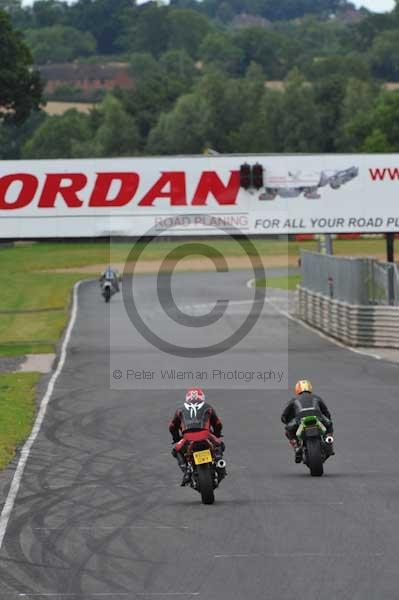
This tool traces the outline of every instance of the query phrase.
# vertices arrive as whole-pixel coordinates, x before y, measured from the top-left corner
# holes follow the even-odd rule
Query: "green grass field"
[[[35,389],[40,376],[38,373],[20,373],[8,375],[0,374],[0,469],[3,469],[14,457],[16,448],[22,444],[31,431],[35,413]]]
[[[288,276],[274,277],[264,279],[260,279],[256,280],[256,287],[266,287],[275,288],[294,291],[299,283],[301,279],[300,275],[286,275]]]
[[[30,353],[49,353],[53,352],[65,326],[70,298],[70,292],[74,283],[82,277],[78,274],[60,274],[34,273],[27,271],[7,271],[3,266],[1,279],[2,289],[0,296],[0,356],[6,356]],[[25,267],[29,264],[26,260]]]
[[[14,271],[29,271],[80,267],[111,262],[124,262],[132,248],[132,244],[123,243],[81,242],[76,244],[70,243],[41,243],[0,250],[0,270]],[[316,241],[289,242],[277,240],[258,239],[253,240],[253,244],[261,255],[281,255],[298,256],[300,248],[316,251],[317,245]],[[335,240],[334,245],[334,252],[338,255],[368,255],[383,254],[385,250],[385,241],[381,239],[361,239],[357,240]],[[142,260],[151,260],[162,259],[172,249],[182,245],[181,241],[155,241],[148,245],[142,256]],[[211,245],[227,256],[240,256],[244,254],[244,250],[233,240],[215,240],[197,240]]]

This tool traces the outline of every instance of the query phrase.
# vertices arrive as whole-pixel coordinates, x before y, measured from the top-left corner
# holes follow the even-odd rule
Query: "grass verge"
[[[2,292],[0,298],[0,356],[15,356],[19,354],[38,353],[51,353],[55,352],[56,345],[66,324],[71,288],[82,276],[78,274],[48,274],[19,271],[9,272],[2,273]]]
[[[257,279],[255,282],[256,287],[268,287],[294,291],[299,283],[301,279],[300,275],[287,275],[289,276],[273,277],[265,279]]]
[[[0,250],[0,272],[10,271],[15,272],[38,271],[52,269],[61,269],[103,264],[110,262],[124,262],[133,246],[131,243],[113,243],[91,242],[75,243],[41,243]],[[292,256],[299,256],[299,249],[316,250],[317,245],[316,241],[292,241],[261,239],[255,239],[251,241],[261,256],[287,255]],[[385,251],[385,241],[381,239],[359,239],[355,240],[334,240],[334,253],[338,255],[363,256],[383,256]],[[165,258],[166,254],[176,247],[181,247],[186,242],[177,241],[161,241],[153,242],[147,246],[140,260],[155,260]],[[243,240],[245,250],[238,245],[236,241],[230,239],[224,240],[198,239],[198,241],[215,248],[215,256],[217,250],[226,256],[243,256],[248,248],[248,244]]]
[[[0,374],[0,411],[1,415],[0,424],[0,469],[4,469],[7,464],[12,460],[15,454],[16,448],[22,444],[29,434],[32,428],[35,412],[35,395],[36,385],[40,377],[39,373],[15,373],[17,374]]]

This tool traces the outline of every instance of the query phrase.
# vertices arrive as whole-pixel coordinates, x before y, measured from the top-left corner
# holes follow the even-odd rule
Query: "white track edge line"
[[[315,328],[301,320],[295,317],[288,312],[284,310],[279,307],[273,302],[269,300],[266,295],[265,301],[269,303],[276,311],[284,316],[290,320],[299,324],[306,329],[316,334],[320,337],[332,343],[337,346],[357,354],[373,358],[377,360],[383,360],[382,356],[377,354],[365,352],[346,345],[344,343],[340,342],[334,338],[327,335]],[[255,281],[255,279],[252,279],[246,282],[246,287],[252,288]]]
[[[1,550],[7,528],[20,486],[26,464],[33,445],[39,433],[57,380],[62,370],[65,363],[67,353],[67,349],[75,322],[77,317],[78,299],[77,291],[82,282],[80,281],[74,285],[72,307],[70,318],[64,339],[62,345],[60,356],[57,367],[48,384],[46,392],[41,401],[39,410],[31,433],[29,437],[22,448],[20,456],[11,484],[7,497],[0,516],[0,550]]]

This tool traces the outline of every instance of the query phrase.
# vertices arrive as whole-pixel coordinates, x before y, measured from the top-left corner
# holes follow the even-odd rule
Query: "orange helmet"
[[[299,380],[296,384],[294,390],[295,388],[295,394],[298,395],[304,392],[307,392],[312,393],[313,388],[311,382],[308,380]]]

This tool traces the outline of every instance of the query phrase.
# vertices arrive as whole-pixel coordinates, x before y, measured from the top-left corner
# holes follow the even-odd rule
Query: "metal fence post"
[[[395,266],[392,262],[388,267],[387,273],[388,279],[388,301],[389,305],[394,305],[395,303]]]
[[[333,299],[334,297],[334,280],[332,276],[331,275],[328,277],[328,281],[329,295],[330,299]]]
[[[318,239],[318,249],[319,253],[323,254],[332,255],[333,253],[333,246],[332,235],[330,234],[319,234]]]

